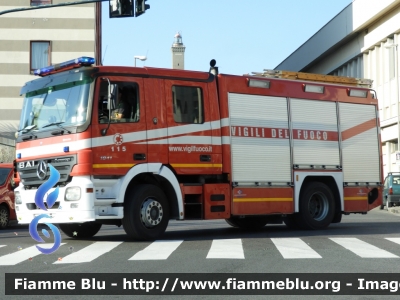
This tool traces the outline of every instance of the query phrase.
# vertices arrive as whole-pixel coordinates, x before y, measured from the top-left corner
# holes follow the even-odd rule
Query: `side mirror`
[[[102,80],[106,80],[108,81],[107,98],[107,107],[109,115],[108,118],[108,124],[107,128],[105,128],[101,130],[101,135],[104,136],[106,135],[107,131],[109,128],[111,120],[111,96],[112,98],[111,91],[111,83],[109,79],[107,78],[102,78]]]
[[[17,182],[13,179],[15,178],[11,178],[10,183],[12,191],[13,190],[18,187],[19,183],[20,182]]]

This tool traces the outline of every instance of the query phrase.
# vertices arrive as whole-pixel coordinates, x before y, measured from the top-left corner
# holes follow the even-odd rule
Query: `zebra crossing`
[[[334,238],[326,238],[326,243],[333,243],[329,247],[335,245],[339,246],[340,251],[347,251],[356,257],[365,258],[399,258],[399,256],[375,245],[366,242],[358,238],[350,237],[336,237]],[[321,259],[324,257],[314,249],[310,245],[300,238],[271,238],[266,240],[270,240],[283,259]],[[101,256],[113,251],[125,242],[94,242],[77,251],[74,251],[60,259],[56,259],[52,264],[72,264],[87,263],[101,258]],[[143,261],[166,260],[186,242],[183,240],[158,240],[151,243],[143,249],[133,254],[127,261]],[[246,249],[244,249],[243,240],[239,238],[237,239],[213,239],[206,255],[204,255],[205,259],[246,259]],[[6,266],[15,265],[31,259],[36,256],[43,255],[34,245],[24,249],[20,249],[4,255],[0,255],[0,266]],[[383,239],[394,244],[400,245],[400,238],[385,238]],[[39,244],[44,248],[50,248],[53,244]],[[6,250],[9,245],[0,245],[0,250]],[[68,243],[62,243],[60,248],[68,246]]]

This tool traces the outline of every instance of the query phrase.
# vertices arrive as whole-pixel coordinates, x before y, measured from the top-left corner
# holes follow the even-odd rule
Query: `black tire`
[[[296,215],[287,215],[287,216],[283,218],[283,221],[288,228],[293,229],[299,229],[302,227],[300,226],[299,226]]]
[[[268,222],[268,216],[250,216],[244,218],[232,217],[228,219],[225,219],[226,222],[233,227],[247,230],[258,229],[263,228]]]
[[[169,208],[167,199],[163,191],[157,186],[149,184],[144,184],[142,185],[136,186],[128,192],[124,205],[124,217],[122,221],[123,227],[129,237],[138,240],[154,240],[160,238],[164,233],[168,225],[169,219]]]
[[[69,237],[78,239],[89,238],[90,238],[97,234],[100,229],[102,225],[102,224],[94,222],[84,222],[86,223],[60,224],[58,225],[61,230]]]
[[[2,205],[0,205],[0,229],[3,229],[7,227],[9,223],[10,218],[10,214],[8,208],[6,206]]]
[[[336,211],[334,215],[334,217],[331,223],[340,223],[342,219],[342,213],[339,209],[339,211]]]
[[[311,182],[302,189],[300,196],[299,211],[298,218],[298,222],[303,228],[308,229],[316,229],[316,230],[325,228],[330,225],[334,217],[335,209],[334,197],[331,191],[328,186],[323,183],[319,182]]]

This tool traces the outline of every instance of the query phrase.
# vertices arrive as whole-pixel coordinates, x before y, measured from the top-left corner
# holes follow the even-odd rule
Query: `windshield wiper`
[[[61,124],[66,123],[62,121],[60,122],[54,122],[47,124],[41,127],[44,128],[49,127],[54,125],[59,127],[64,130],[68,132],[66,133],[70,133],[68,134],[73,133],[59,124]],[[61,132],[58,134],[62,134],[64,132]]]
[[[22,141],[23,139],[24,141],[29,139],[36,138],[38,137],[32,133],[29,132],[38,126],[36,125],[29,125],[22,129],[18,130],[18,132],[21,132],[23,134],[29,134],[29,136],[26,136],[22,137]]]
[[[37,125],[29,125],[24,128],[17,131],[19,132],[26,133],[27,133],[33,129],[37,127]]]
[[[57,126],[62,127],[58,125],[60,125],[61,124],[66,122],[60,121],[62,122],[52,122],[41,127],[44,128],[55,125],[57,125]]]

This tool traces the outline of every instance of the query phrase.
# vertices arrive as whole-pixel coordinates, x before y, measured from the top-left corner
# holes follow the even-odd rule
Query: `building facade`
[[[171,48],[172,56],[172,68],[175,69],[179,69],[183,70],[184,68],[184,63],[185,47],[182,41],[182,37],[180,33],[177,33],[174,38],[174,42]]]
[[[48,8],[9,13],[0,15],[0,162],[11,162],[15,156],[15,133],[18,129],[20,114],[23,103],[23,98],[20,94],[20,88],[28,81],[36,78],[32,75],[34,69],[84,56],[95,57],[96,10],[95,12],[96,3]],[[58,4],[68,2],[64,0],[0,0],[0,11],[9,10],[46,4]]]
[[[308,40],[274,69],[279,70],[288,70],[353,77],[372,79],[373,84],[372,88],[376,91],[379,102],[379,110],[382,144],[382,153],[384,165],[384,176],[389,172],[400,172],[400,154],[399,150],[400,128],[400,95],[399,89],[400,83],[399,70],[400,14],[400,0],[354,0]]]

